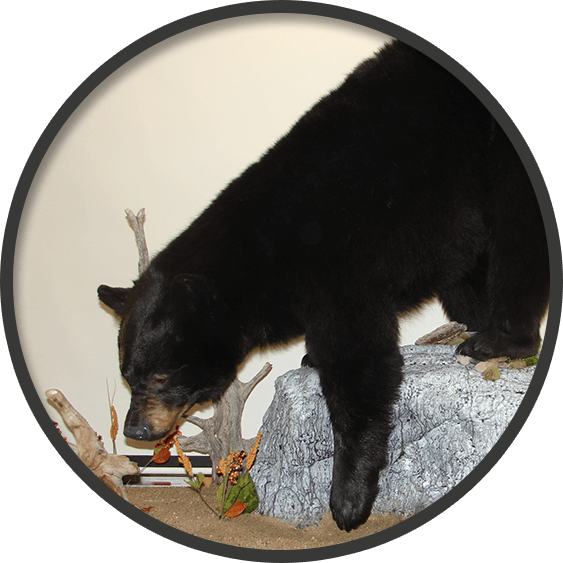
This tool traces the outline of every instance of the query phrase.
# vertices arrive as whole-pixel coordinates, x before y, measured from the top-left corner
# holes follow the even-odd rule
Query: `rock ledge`
[[[439,499],[469,474],[497,442],[518,408],[534,373],[534,366],[519,370],[501,369],[500,380],[489,381],[476,371],[474,364],[457,364],[453,346],[405,346],[400,349],[405,361],[401,398],[395,407],[395,428],[390,440],[389,464],[380,476],[380,491],[373,508],[373,512],[392,512],[406,516],[414,514]],[[321,392],[318,375],[313,368],[300,368],[287,373],[276,380],[275,396],[263,419],[261,445],[252,473],[260,500],[259,513],[276,517],[302,527],[318,524],[328,509],[333,460],[333,439],[328,410]]]

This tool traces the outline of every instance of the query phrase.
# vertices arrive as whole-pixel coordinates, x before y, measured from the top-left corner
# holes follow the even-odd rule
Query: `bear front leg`
[[[384,359],[376,353],[368,359],[349,358],[328,366],[319,366],[319,372],[333,427],[334,439],[334,463],[330,505],[333,516],[340,529],[349,531],[364,523],[370,515],[371,509],[378,492],[379,473],[387,463],[387,453],[388,439],[392,429],[391,418],[394,403],[398,397],[402,374],[401,369],[402,359],[398,351]]]

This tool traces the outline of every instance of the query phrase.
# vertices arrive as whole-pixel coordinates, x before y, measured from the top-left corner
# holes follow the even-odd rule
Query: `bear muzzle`
[[[176,408],[154,401],[133,401],[125,419],[123,432],[126,437],[137,440],[148,441],[160,440],[175,430],[180,418],[187,411],[187,406],[176,407]]]

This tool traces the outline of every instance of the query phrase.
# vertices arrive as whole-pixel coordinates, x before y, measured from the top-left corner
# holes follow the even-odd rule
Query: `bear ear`
[[[99,299],[106,305],[113,310],[119,315],[123,315],[124,306],[131,289],[129,288],[115,288],[104,285],[100,285],[97,290]]]

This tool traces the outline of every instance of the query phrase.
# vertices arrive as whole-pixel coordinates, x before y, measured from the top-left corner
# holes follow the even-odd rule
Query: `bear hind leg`
[[[514,358],[529,357],[537,353],[540,343],[539,326],[547,307],[549,296],[549,270],[547,256],[547,244],[541,232],[536,232],[536,240],[539,240],[538,249],[525,260],[516,252],[512,254],[498,246],[492,250],[490,259],[491,267],[484,267],[484,260],[476,268],[456,285],[440,292],[438,296],[445,312],[450,320],[466,324],[469,332],[478,332],[458,347],[457,353],[482,360],[503,356]],[[529,238],[533,238],[533,233],[528,233]]]
[[[465,324],[471,332],[487,329],[489,323],[490,305],[487,294],[487,256],[482,254],[477,261],[476,267],[458,283],[439,292],[438,297],[445,313],[451,321]]]
[[[491,174],[490,194],[488,204],[491,221],[491,242],[489,248],[487,275],[487,293],[490,311],[488,326],[464,342],[458,349],[459,353],[483,360],[506,355],[512,358],[527,357],[536,354],[541,343],[539,328],[549,302],[549,264],[547,240],[540,208],[532,185],[525,169],[514,148],[504,133],[499,129],[494,145],[496,167]]]

